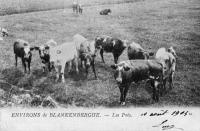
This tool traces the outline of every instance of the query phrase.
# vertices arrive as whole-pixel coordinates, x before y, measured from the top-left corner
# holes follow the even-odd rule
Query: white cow
[[[50,53],[49,51],[50,57],[50,63],[53,63],[54,66],[56,71],[56,78],[57,76],[56,82],[59,78],[59,66],[61,66],[61,70],[60,71],[62,78],[62,82],[65,82],[64,75],[65,64],[68,62],[72,63],[70,62],[73,60],[74,60],[76,68],[76,72],[79,73],[78,64],[78,53],[76,47],[73,42],[67,42],[65,43],[64,43],[55,47],[51,48],[50,49]]]
[[[174,87],[173,86],[173,80],[175,69],[176,63],[176,59],[174,55],[175,54],[176,54],[173,48],[174,47],[170,47],[167,51],[165,48],[162,48],[158,49],[158,50],[155,56],[156,59],[159,60],[163,67],[163,85],[165,90],[166,81],[168,77],[169,78],[170,88]],[[171,50],[172,48],[174,53],[171,52]]]

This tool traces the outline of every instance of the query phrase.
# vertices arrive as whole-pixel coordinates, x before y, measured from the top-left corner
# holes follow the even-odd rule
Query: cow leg
[[[169,79],[169,85],[170,91],[173,87],[173,74],[174,73],[170,74]]]
[[[124,87],[120,86],[119,87],[121,95],[120,98],[120,103],[121,105],[126,103],[123,101],[124,95]],[[123,104],[123,102],[124,102],[124,103]]]
[[[163,96],[163,94],[166,90],[166,84],[167,78],[166,78],[164,79],[163,80],[163,87],[161,92],[160,90],[160,95]]]
[[[102,62],[105,63],[103,55],[103,51],[104,52],[102,48],[100,51],[101,59],[102,57]]]
[[[72,61],[68,62],[68,73],[71,72],[72,66]]]
[[[61,65],[61,73],[60,71],[61,74],[62,82],[65,83],[64,72],[66,63],[64,61]]]
[[[153,80],[152,79],[152,84],[151,85],[153,89],[153,100],[157,101],[158,103],[159,99],[159,97],[160,91],[159,93],[160,89],[159,86],[161,86],[157,83],[161,83],[160,82]]]
[[[18,58],[16,54],[15,56],[15,63],[16,61],[15,65],[17,68],[17,60]]]
[[[28,74],[30,74],[30,63],[32,62],[28,61]]]
[[[78,63],[78,58],[75,58],[75,63],[76,73],[79,74]]]
[[[123,97],[124,104],[122,103],[123,104],[121,105],[125,105],[125,101],[128,90],[130,85],[128,83],[125,87],[124,92],[124,97],[123,95],[124,99]]]
[[[26,64],[24,59],[22,57],[22,64],[24,68],[24,73],[26,73]]]
[[[56,81],[55,79],[56,83],[59,79],[59,66],[57,65],[55,65],[56,78]]]
[[[93,61],[91,65],[95,76],[95,79],[97,79],[97,77],[95,67],[95,63]]]

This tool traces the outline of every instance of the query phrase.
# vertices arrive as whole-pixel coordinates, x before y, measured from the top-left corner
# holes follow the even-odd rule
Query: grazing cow
[[[123,61],[117,64],[111,66],[115,71],[114,77],[118,84],[121,93],[120,102],[123,105],[125,105],[125,100],[130,84],[133,82],[137,83],[138,82],[144,80],[151,80],[151,81],[153,88],[153,99],[157,101],[159,100],[159,89],[162,84],[162,66],[158,61],[154,60],[126,60],[128,61]]]
[[[0,27],[0,31],[3,37],[6,36],[8,36],[8,32],[7,29]]]
[[[88,75],[88,70],[91,65],[96,79],[97,77],[95,67],[95,55],[96,57],[95,43],[94,41],[90,42],[84,37],[82,35],[78,34],[77,34],[73,36],[73,40],[76,46],[77,52],[78,50],[79,57],[81,61],[81,65],[83,66],[84,64],[86,71],[86,75]]]
[[[59,78],[59,68],[61,65],[60,73],[62,77],[62,82],[65,82],[64,75],[65,64],[68,62],[74,61],[75,63],[76,68],[76,72],[79,73],[78,64],[78,54],[76,49],[76,45],[75,47],[74,42],[66,42],[68,43],[64,43],[60,45],[56,46],[52,48],[51,47],[49,51],[50,57],[50,62],[53,66],[54,68],[55,66],[56,74],[56,82]],[[69,69],[68,72],[70,71]]]
[[[100,10],[100,15],[109,15],[107,14],[111,13],[111,9],[105,9],[101,11]]]
[[[112,53],[114,57],[114,61],[116,65],[119,57],[127,46],[126,42],[123,41],[119,39],[110,37],[111,36],[99,36],[95,38],[95,47],[96,49],[100,49],[100,53],[103,63],[105,63],[103,55],[104,51],[108,53]]]
[[[169,85],[171,90],[173,87],[173,80],[175,69],[176,63],[176,59],[174,55],[175,54],[176,56],[176,54],[173,48],[170,47],[167,51],[165,48],[161,48],[157,50],[159,51],[157,51],[155,57],[158,61],[159,60],[163,67],[163,83],[164,89],[166,89],[165,87],[167,79],[168,79]],[[172,50],[170,49],[173,49],[173,53],[171,52]]]
[[[149,57],[154,55],[154,53],[152,52],[148,52],[141,47],[138,43],[132,42],[128,47],[127,52],[129,60],[134,59],[149,59]]]
[[[57,43],[52,39],[50,39],[50,40],[45,43],[45,44],[38,47],[36,45],[35,49],[39,51],[39,55],[41,59],[43,66],[42,64],[43,72],[47,69],[48,66],[48,70],[51,71],[50,62],[50,57],[49,52],[50,48],[54,48],[52,47],[57,46]]]
[[[32,57],[32,55],[31,51],[34,50],[34,47],[30,47],[27,41],[25,41],[21,39],[17,39],[14,43],[14,49],[13,47],[15,56],[16,63],[15,64],[17,68],[17,58],[20,57],[22,61],[22,65],[24,66],[24,71],[26,74],[26,61],[28,65],[28,67],[29,72],[27,73],[30,73],[30,65]]]

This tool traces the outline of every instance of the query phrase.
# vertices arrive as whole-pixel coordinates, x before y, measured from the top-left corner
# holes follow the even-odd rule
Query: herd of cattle
[[[136,83],[144,80],[150,84],[153,90],[153,99],[158,102],[159,96],[163,94],[166,89],[166,83],[168,80],[170,90],[173,86],[173,80],[175,69],[177,56],[173,47],[166,49],[161,47],[155,54],[144,49],[138,44],[132,41],[132,43],[105,35],[96,37],[94,41],[90,41],[81,35],[79,34],[75,34],[71,42],[67,42],[58,45],[54,40],[51,40],[46,43],[42,45],[33,47],[26,41],[19,39],[14,42],[14,50],[16,65],[17,67],[17,58],[20,57],[21,58],[25,74],[27,71],[26,69],[28,65],[28,71],[30,74],[30,65],[32,57],[32,51],[35,50],[39,52],[40,59],[43,66],[43,71],[52,71],[53,68],[56,73],[56,82],[61,74],[62,82],[65,82],[64,74],[64,70],[67,62],[68,68],[69,73],[72,69],[72,65],[74,65],[77,75],[79,72],[79,68],[78,64],[81,63],[81,67],[85,69],[87,77],[89,67],[93,67],[92,68],[95,78],[97,78],[95,67],[95,58],[99,50],[102,61],[105,63],[103,55],[104,52],[113,54],[115,64],[110,66],[114,69],[114,76],[117,83],[119,87],[121,95],[120,102],[123,106],[125,104],[125,100],[129,87],[132,82]],[[118,63],[118,59],[123,52],[127,47],[127,55],[129,60],[122,61]],[[155,58],[149,59],[151,56]]]

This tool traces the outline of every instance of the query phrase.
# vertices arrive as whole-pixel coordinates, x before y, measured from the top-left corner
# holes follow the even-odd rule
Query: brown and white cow
[[[165,90],[166,88],[165,89],[166,82],[168,80],[170,88],[170,89],[173,88],[173,81],[175,70],[176,62],[176,58],[174,57],[178,57],[177,56],[174,49],[172,48],[174,47],[171,47],[167,50],[164,48],[157,49],[159,50],[156,52],[155,58],[162,64],[163,68],[163,84]]]
[[[125,100],[130,84],[133,82],[137,83],[137,82],[145,80],[150,80],[152,84],[150,85],[153,86],[153,99],[157,101],[159,100],[159,91],[162,85],[162,66],[158,61],[154,60],[126,60],[128,61],[123,61],[117,64],[111,66],[115,71],[114,77],[118,84],[120,91],[121,95],[120,99],[120,103],[123,105],[125,105]]]
[[[75,43],[77,51],[78,51],[79,57],[80,58],[82,67],[83,67],[83,64],[86,70],[86,75],[88,75],[88,70],[91,65],[95,76],[96,79],[97,77],[95,67],[95,60],[96,54],[95,43],[93,40],[92,42],[87,40],[86,38],[79,34],[77,34],[73,36],[73,42]]]
[[[112,53],[113,55],[115,64],[117,64],[118,59],[121,54],[122,54],[124,50],[127,46],[126,42],[123,41],[117,38],[113,38],[109,36],[99,36],[95,38],[95,47],[96,49],[100,49],[100,54],[103,62],[105,63],[103,55],[104,52],[108,53]]]
[[[22,64],[24,68],[24,72],[26,73],[26,67],[28,63],[28,68],[29,72],[27,73],[30,73],[30,65],[32,57],[32,55],[31,51],[34,50],[34,47],[30,47],[29,43],[26,41],[21,39],[17,39],[14,43],[13,48],[15,56],[15,60],[16,62],[15,64],[17,68],[17,61],[18,57],[20,57],[22,62]]]
[[[129,60],[140,59],[149,59],[149,57],[154,55],[154,53],[153,52],[149,52],[145,50],[141,47],[142,46],[137,43],[133,42],[128,46],[127,53]]]

